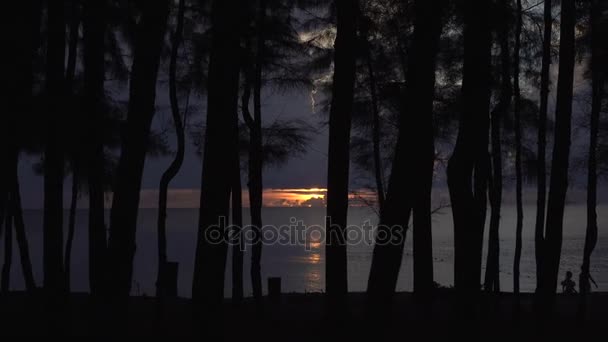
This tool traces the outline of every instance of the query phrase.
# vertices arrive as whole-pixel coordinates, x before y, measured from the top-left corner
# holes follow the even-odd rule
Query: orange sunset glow
[[[264,189],[263,200],[264,207],[285,207],[318,208],[326,207],[326,199],[327,189],[314,187],[312,188],[284,188]],[[173,208],[198,208],[200,201],[200,190],[196,189],[170,189],[168,195],[168,207]],[[373,191],[365,189],[353,191],[349,194],[350,206],[356,207],[369,205],[374,203],[376,199],[376,195]],[[146,189],[141,192],[140,208],[156,208],[158,201],[158,190],[154,189]],[[244,207],[249,207],[249,195],[247,190],[244,190],[242,195]],[[111,203],[111,197],[108,197],[106,205],[109,207]]]

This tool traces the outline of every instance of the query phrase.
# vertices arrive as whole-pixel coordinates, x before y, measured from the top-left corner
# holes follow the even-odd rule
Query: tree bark
[[[522,250],[523,211],[522,189],[523,185],[522,166],[522,143],[521,120],[521,102],[520,79],[520,53],[522,25],[522,5],[521,0],[517,0],[517,20],[515,38],[514,65],[514,111],[515,121],[514,125],[515,133],[515,144],[516,148],[515,155],[516,181],[516,208],[517,206],[516,239],[513,273],[514,285],[514,292],[517,296],[520,291],[520,266]]]
[[[481,258],[486,206],[485,186],[488,178],[488,141],[490,89],[491,49],[491,37],[489,23],[489,2],[483,0],[467,1],[465,12],[463,84],[462,88],[463,104],[456,146],[448,165],[448,182],[454,221],[454,259],[455,288],[463,299],[469,295],[475,296],[479,292],[481,273]],[[475,298],[468,298],[466,302],[470,303]]]
[[[575,55],[575,0],[562,0],[559,71],[556,111],[554,146],[548,202],[547,221],[542,272],[543,284],[543,293],[551,299],[555,295],[558,281],[562,242],[563,226],[563,219],[568,182],[568,173],[571,138],[571,122]]]
[[[130,95],[127,121],[122,143],[122,149],[116,176],[116,182],[110,218],[110,234],[108,248],[108,273],[109,289],[114,297],[121,301],[126,300],[130,294],[133,268],[133,259],[136,248],[136,233],[142,175],[147,151],[152,120],[155,113],[156,83],[163,41],[169,9],[167,0],[141,3],[141,17],[136,29],[136,36],[130,84]]]
[[[348,209],[350,146],[351,119],[354,99],[356,40],[357,31],[356,20],[358,9],[358,0],[353,0],[335,1],[337,16],[337,34],[334,53],[334,69],[332,95],[329,124],[329,139],[327,193],[326,239],[326,292],[331,307],[339,310],[343,308],[345,297],[348,291],[347,268],[346,230]]]
[[[85,140],[87,153],[85,159],[87,170],[87,182],[89,193],[88,231],[89,263],[89,279],[91,295],[97,296],[104,292],[106,287],[106,280],[107,236],[105,222],[104,189],[104,151],[103,136],[105,132],[104,127],[104,113],[102,109],[104,101],[105,63],[104,55],[105,51],[106,13],[107,9],[104,0],[91,0],[84,3],[83,14],[84,48],[84,89],[85,105],[88,110],[89,118],[85,127],[87,134]]]
[[[537,177],[537,208],[535,226],[535,249],[536,271],[537,291],[542,288],[542,280],[541,271],[543,267],[542,263],[545,234],[546,188],[546,139],[547,125],[548,99],[550,88],[551,45],[553,20],[552,13],[552,0],[544,0],[544,26],[543,49],[541,77],[540,104],[538,127]]]
[[[168,190],[170,183],[180,170],[184,160],[185,152],[185,127],[180,113],[177,90],[177,82],[176,78],[177,68],[177,60],[183,32],[185,5],[185,0],[180,0],[178,5],[177,24],[173,37],[173,44],[171,54],[169,75],[170,79],[169,84],[171,109],[177,136],[177,151],[174,159],[166,171],[162,175],[159,188],[158,231],[158,263],[157,286],[157,297],[162,297],[166,295],[166,285],[167,277],[165,272],[167,263],[167,243],[166,232],[167,200]]]
[[[43,251],[44,288],[50,298],[55,298],[64,291],[63,248],[63,175],[64,161],[62,128],[64,123],[63,114],[66,95],[65,68],[64,64],[65,56],[65,35],[66,31],[64,7],[63,2],[50,1],[47,5],[48,20],[47,27],[48,35],[46,69],[46,93],[48,97],[47,130],[44,157],[44,188]]]

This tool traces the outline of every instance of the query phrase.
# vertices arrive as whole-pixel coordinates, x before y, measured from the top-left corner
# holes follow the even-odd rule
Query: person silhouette
[[[575,288],[576,287],[576,283],[571,279],[573,275],[571,271],[567,271],[565,280],[561,282],[562,288],[563,293],[568,294],[576,294],[577,292]]]

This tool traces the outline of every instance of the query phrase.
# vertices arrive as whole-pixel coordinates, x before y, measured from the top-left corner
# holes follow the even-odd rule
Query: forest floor
[[[437,294],[432,301],[420,304],[411,293],[399,293],[394,298],[392,311],[381,317],[371,317],[366,314],[365,294],[353,293],[348,295],[348,313],[340,319],[326,314],[324,296],[320,294],[285,294],[277,301],[265,300],[263,311],[259,311],[253,300],[247,298],[238,308],[227,300],[219,320],[210,327],[218,336],[210,340],[243,341],[318,341],[331,340],[335,341],[422,340],[448,341],[465,339],[469,341],[563,341],[605,340],[608,336],[608,293],[593,293],[587,299],[587,307],[584,315],[580,315],[578,296],[558,295],[551,314],[538,315],[534,308],[534,296],[530,294],[521,295],[518,306],[513,294],[482,295],[473,315],[463,314],[452,293],[447,291]],[[44,336],[52,330],[57,335],[80,336],[105,335],[110,329],[99,324],[94,328],[100,317],[91,314],[89,297],[85,294],[74,294],[69,297],[63,314],[53,317],[51,324],[40,301],[21,293],[0,296],[0,336]],[[160,340],[187,339],[193,337],[200,337],[201,321],[193,318],[191,301],[186,299],[173,299],[168,301],[162,320],[157,313],[156,300],[152,297],[131,297],[129,304],[126,335]]]

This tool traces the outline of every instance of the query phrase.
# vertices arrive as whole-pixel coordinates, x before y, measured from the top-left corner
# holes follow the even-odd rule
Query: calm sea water
[[[323,243],[311,243],[307,249],[305,245],[273,245],[264,247],[262,265],[264,279],[275,276],[282,277],[283,292],[319,292],[324,290],[324,266],[325,256]],[[179,263],[179,296],[190,297],[198,216],[198,211],[190,209],[170,209],[168,215],[168,258]],[[141,209],[139,217],[133,288],[133,294],[153,294],[156,274],[156,209]],[[434,216],[433,236],[435,281],[445,286],[453,284],[453,249],[452,216],[449,209],[445,209],[442,213]],[[566,211],[560,278],[570,269],[578,277],[584,243],[585,209],[584,205],[569,205]],[[88,291],[87,222],[87,211],[78,211],[72,265],[72,291]],[[504,207],[501,225],[501,251],[500,255],[501,286],[504,291],[512,291],[512,274],[514,249],[515,211],[513,207]],[[598,208],[600,230],[599,241],[592,259],[592,274],[599,286],[599,291],[608,291],[608,206],[604,205]],[[265,224],[280,226],[289,224],[292,217],[308,226],[313,225],[324,226],[325,208],[264,208],[263,215]],[[363,243],[348,247],[349,291],[365,291],[370,266],[373,246]],[[533,231],[535,207],[528,207],[525,212],[523,253],[521,263],[521,285],[523,291],[534,291],[535,273]],[[40,283],[42,279],[42,212],[38,210],[25,211],[25,219],[36,280]],[[409,233],[398,284],[398,291],[412,290],[412,243]],[[366,220],[376,224],[377,216],[368,208],[351,208],[349,214],[349,225],[363,225]],[[18,256],[16,247],[14,251],[11,284],[11,289],[23,289],[23,284]],[[248,275],[250,253],[245,251],[245,293],[252,294]],[[226,296],[230,296],[230,263],[229,259],[226,274]]]

